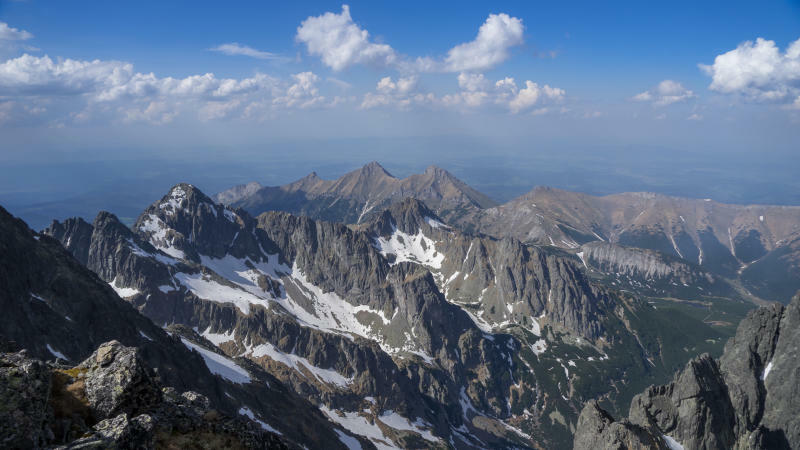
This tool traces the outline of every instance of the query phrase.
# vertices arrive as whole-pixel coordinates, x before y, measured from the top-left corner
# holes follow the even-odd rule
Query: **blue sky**
[[[251,151],[267,140],[368,138],[475,134],[524,153],[534,144],[575,148],[597,142],[607,145],[663,145],[670,148],[716,152],[794,152],[800,137],[800,42],[800,2],[485,2],[351,2],[347,4],[327,2],[118,2],[0,1],[0,131],[6,138],[0,145],[0,160],[111,157],[132,152],[170,154],[201,147],[218,154]],[[330,38],[338,33],[349,34],[349,40]]]

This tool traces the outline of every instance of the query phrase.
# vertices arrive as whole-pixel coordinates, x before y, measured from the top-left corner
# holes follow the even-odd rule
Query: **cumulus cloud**
[[[441,100],[442,104],[449,107],[461,107],[473,108],[488,104],[493,104],[507,109],[514,114],[531,110],[536,106],[540,107],[530,112],[535,115],[539,115],[552,111],[549,106],[563,101],[566,95],[565,90],[547,85],[541,85],[527,79],[520,89],[513,78],[507,77],[492,83],[482,74],[460,73],[457,79],[459,87],[463,90],[457,93],[444,96]]]
[[[511,17],[506,14],[491,14],[480,28],[475,40],[455,46],[449,51],[445,61],[446,69],[453,72],[487,70],[508,59],[510,48],[523,42],[524,27],[521,19]]]
[[[678,102],[682,102],[696,96],[692,91],[685,88],[678,82],[671,80],[664,80],[654,88],[636,95],[632,98],[634,101],[651,102],[657,106],[664,106]]]
[[[0,63],[0,95],[11,100],[17,99],[26,103],[43,100],[66,103],[72,101],[72,121],[88,121],[94,116],[114,119],[112,112],[116,111],[116,117],[125,122],[144,121],[154,123],[168,123],[182,113],[195,114],[199,120],[220,119],[241,113],[241,117],[251,117],[258,111],[269,115],[271,105],[277,108],[309,108],[324,105],[326,100],[317,87],[320,78],[311,72],[304,72],[293,75],[290,80],[281,80],[262,73],[239,79],[218,77],[212,73],[192,75],[184,78],[159,77],[152,73],[136,73],[132,64],[118,61],[85,61],[69,59],[54,60],[47,56],[39,57],[26,54]]]
[[[561,89],[557,88],[553,88],[547,85],[540,86],[536,83],[529,80],[525,82],[525,87],[517,92],[517,94],[509,103],[509,108],[514,114],[531,107],[539,102],[540,98],[555,101],[563,99],[565,92]]]
[[[466,91],[472,92],[485,90],[489,84],[488,80],[487,80],[483,74],[477,74],[463,73],[463,72],[458,75],[458,84],[460,88]]]
[[[700,65],[701,69],[712,78],[709,89],[726,94],[739,94],[748,100],[800,104],[800,39],[791,43],[782,54],[774,41],[758,38],[756,42],[746,41],[734,49],[716,57],[712,65]]]
[[[9,95],[19,94],[40,95],[66,95],[87,93],[109,88],[129,80],[133,73],[133,65],[112,61],[81,61],[69,59],[54,61],[47,56],[37,57],[26,54],[19,57],[0,63],[0,92]]]
[[[237,43],[226,43],[209,49],[209,50],[232,56],[245,56],[265,60],[269,60],[282,59],[282,57],[271,52],[261,51],[248,46]]]
[[[397,53],[390,45],[373,42],[368,31],[358,26],[352,19],[348,5],[343,5],[341,13],[327,12],[319,16],[312,16],[303,21],[297,30],[296,40],[306,45],[309,54],[320,57],[323,63],[335,71],[339,71],[356,64],[363,64],[381,67],[391,67],[403,73],[450,72],[479,71],[489,69],[508,59],[510,55],[510,48],[523,42],[524,27],[521,20],[503,13],[499,14],[490,14],[481,26],[475,39],[451,48],[445,57],[410,57]]]
[[[432,103],[435,99],[433,95],[422,93],[417,91],[417,76],[402,77],[395,80],[387,76],[378,81],[375,92],[370,92],[365,95],[360,107],[362,109],[370,109],[382,106],[393,106],[404,110],[414,104],[419,104]]]
[[[316,85],[320,79],[317,75],[311,72],[302,72],[292,76],[295,82],[286,90],[286,95],[274,98],[273,103],[277,105],[283,105],[290,107],[308,108],[319,105],[325,101],[325,97],[318,94],[319,90]]]
[[[33,36],[30,32],[10,27],[6,22],[0,22],[0,44],[3,41],[22,41],[31,39]]]
[[[305,44],[309,53],[320,57],[323,63],[335,71],[339,71],[354,64],[373,64],[379,66],[387,66],[397,61],[397,53],[388,45],[371,42],[368,31],[361,28],[353,22],[348,5],[343,5],[341,14],[328,12],[320,16],[310,17],[303,21],[297,30],[296,40]]]

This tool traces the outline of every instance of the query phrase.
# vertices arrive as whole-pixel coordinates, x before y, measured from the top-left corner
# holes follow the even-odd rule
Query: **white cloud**
[[[417,76],[412,76],[399,78],[395,81],[390,77],[386,76],[378,81],[375,92],[370,92],[365,95],[360,107],[363,109],[369,109],[381,106],[396,106],[404,109],[408,107],[413,103],[428,103],[433,97],[416,91],[417,85]]]
[[[184,78],[158,77],[152,73],[136,73],[132,64],[115,61],[84,61],[68,59],[54,60],[47,56],[39,57],[26,54],[0,63],[0,95],[10,99],[19,99],[28,104],[43,100],[68,103],[73,113],[67,115],[75,122],[86,122],[92,119],[119,119],[125,122],[142,121],[153,123],[167,123],[184,113],[192,114],[203,121],[225,118],[241,112],[240,117],[253,117],[258,111],[268,116],[272,111],[269,105],[282,108],[307,108],[325,105],[326,100],[317,87],[320,78],[309,71],[293,75],[289,82],[263,74],[241,79],[218,78],[212,73],[193,75]],[[4,121],[8,121],[11,113],[31,115],[31,111],[17,109],[4,112]]]
[[[445,60],[445,66],[447,70],[456,72],[465,71],[476,71],[489,69],[508,59],[510,47],[521,44],[523,40],[524,27],[521,19],[511,17],[506,14],[491,14],[480,28],[477,37],[473,41],[461,44],[451,49]]]
[[[261,51],[248,46],[239,44],[240,43],[227,43],[208,49],[211,51],[219,52],[227,55],[236,56],[246,56],[258,59],[269,60],[282,59],[282,57],[271,52]]]
[[[0,63],[0,93],[14,94],[47,95],[62,95],[79,94],[96,91],[117,85],[127,80],[132,76],[133,70],[132,65],[113,61],[81,61],[69,59],[54,61],[47,56],[37,57],[26,54],[19,57]]]
[[[504,61],[510,56],[509,49],[523,42],[524,27],[521,20],[503,13],[499,14],[490,14],[481,26],[475,40],[452,47],[445,58],[418,57],[414,59],[397,53],[390,45],[373,42],[368,31],[358,26],[352,19],[348,5],[343,5],[341,13],[327,12],[319,16],[312,16],[303,21],[297,29],[296,40],[306,45],[309,54],[320,57],[323,63],[335,71],[339,71],[356,64],[363,64],[381,67],[391,67],[403,73],[446,72],[458,72],[483,70],[491,68]]]
[[[517,113],[536,105],[540,98],[553,101],[557,101],[562,100],[565,94],[564,90],[546,85],[540,87],[538,84],[528,80],[526,83],[526,87],[518,91],[516,96],[509,103],[509,107],[512,113]]]
[[[458,84],[460,88],[466,91],[472,92],[485,90],[489,84],[488,80],[485,78],[483,74],[473,74],[461,72],[458,76]]]
[[[694,113],[687,117],[687,120],[698,121],[699,121],[703,120],[703,116],[699,114],[695,113]]]
[[[126,122],[147,122],[159,125],[169,123],[176,117],[177,113],[170,105],[163,101],[152,101],[142,108],[133,107],[127,109],[123,109],[124,118],[122,119]]]
[[[273,103],[277,105],[284,105],[288,107],[308,108],[322,104],[325,100],[324,96],[319,95],[319,91],[316,85],[320,80],[318,76],[311,72],[304,72],[292,75],[295,82],[287,89],[285,95],[274,99]]]
[[[733,50],[717,56],[712,65],[700,65],[700,68],[712,78],[710,89],[724,94],[739,94],[748,100],[787,103],[800,103],[800,39],[793,41],[782,54],[774,41],[758,38],[755,43],[746,41]]]
[[[320,56],[324,64],[335,71],[339,71],[354,64],[373,64],[379,66],[387,66],[398,60],[395,51],[388,45],[371,42],[367,31],[362,29],[352,21],[348,5],[343,5],[341,14],[328,12],[320,16],[310,17],[303,21],[297,30],[296,40],[305,44],[310,54]]]
[[[678,82],[671,80],[664,80],[654,88],[636,95],[632,98],[634,101],[651,102],[657,106],[664,106],[678,102],[682,102],[696,96],[692,91],[685,88]]]
[[[33,35],[27,31],[14,28],[10,27],[7,23],[0,22],[0,42],[5,41],[22,41],[32,39]]]
[[[536,106],[541,106],[532,114],[540,115],[553,110],[547,106],[563,101],[566,94],[564,90],[546,85],[541,86],[527,79],[524,87],[520,89],[513,78],[507,77],[497,81],[493,84],[487,80],[483,74],[475,74],[461,73],[457,78],[459,87],[463,90],[457,93],[446,95],[441,98],[441,104],[448,107],[462,107],[473,108],[492,103],[507,109],[514,114],[529,110]]]

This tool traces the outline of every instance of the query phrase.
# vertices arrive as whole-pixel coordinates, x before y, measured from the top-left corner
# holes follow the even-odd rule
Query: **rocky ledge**
[[[651,448],[686,449],[800,449],[800,358],[800,294],[786,307],[775,304],[752,311],[740,324],[735,335],[727,344],[719,361],[705,354],[693,359],[668,385],[652,386],[633,398],[627,419],[617,421],[594,401],[588,403],[580,414],[574,441],[574,449],[638,449]]]
[[[95,352],[79,365],[72,367],[29,358],[26,351],[0,353],[0,448],[132,448],[141,449],[164,448],[168,449],[189,448],[280,449],[289,447],[281,438],[243,417],[230,417],[211,408],[208,397],[190,391],[179,393],[171,387],[162,387],[154,371],[145,365],[136,348],[126,347],[114,340],[99,346]]]

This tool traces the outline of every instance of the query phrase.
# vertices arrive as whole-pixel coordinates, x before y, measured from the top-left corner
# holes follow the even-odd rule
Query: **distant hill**
[[[314,172],[303,178],[287,185],[262,187],[256,183],[238,186],[219,193],[214,197],[217,202],[245,209],[252,214],[257,215],[263,212],[273,210],[308,216],[312,218],[345,223],[362,223],[390,205],[405,198],[415,198],[422,201],[445,221],[467,216],[478,210],[495,206],[496,202],[472,188],[445,170],[434,166],[428,167],[424,173],[411,175],[402,179],[394,177],[377,162],[372,162],[335,180],[323,180]]]

